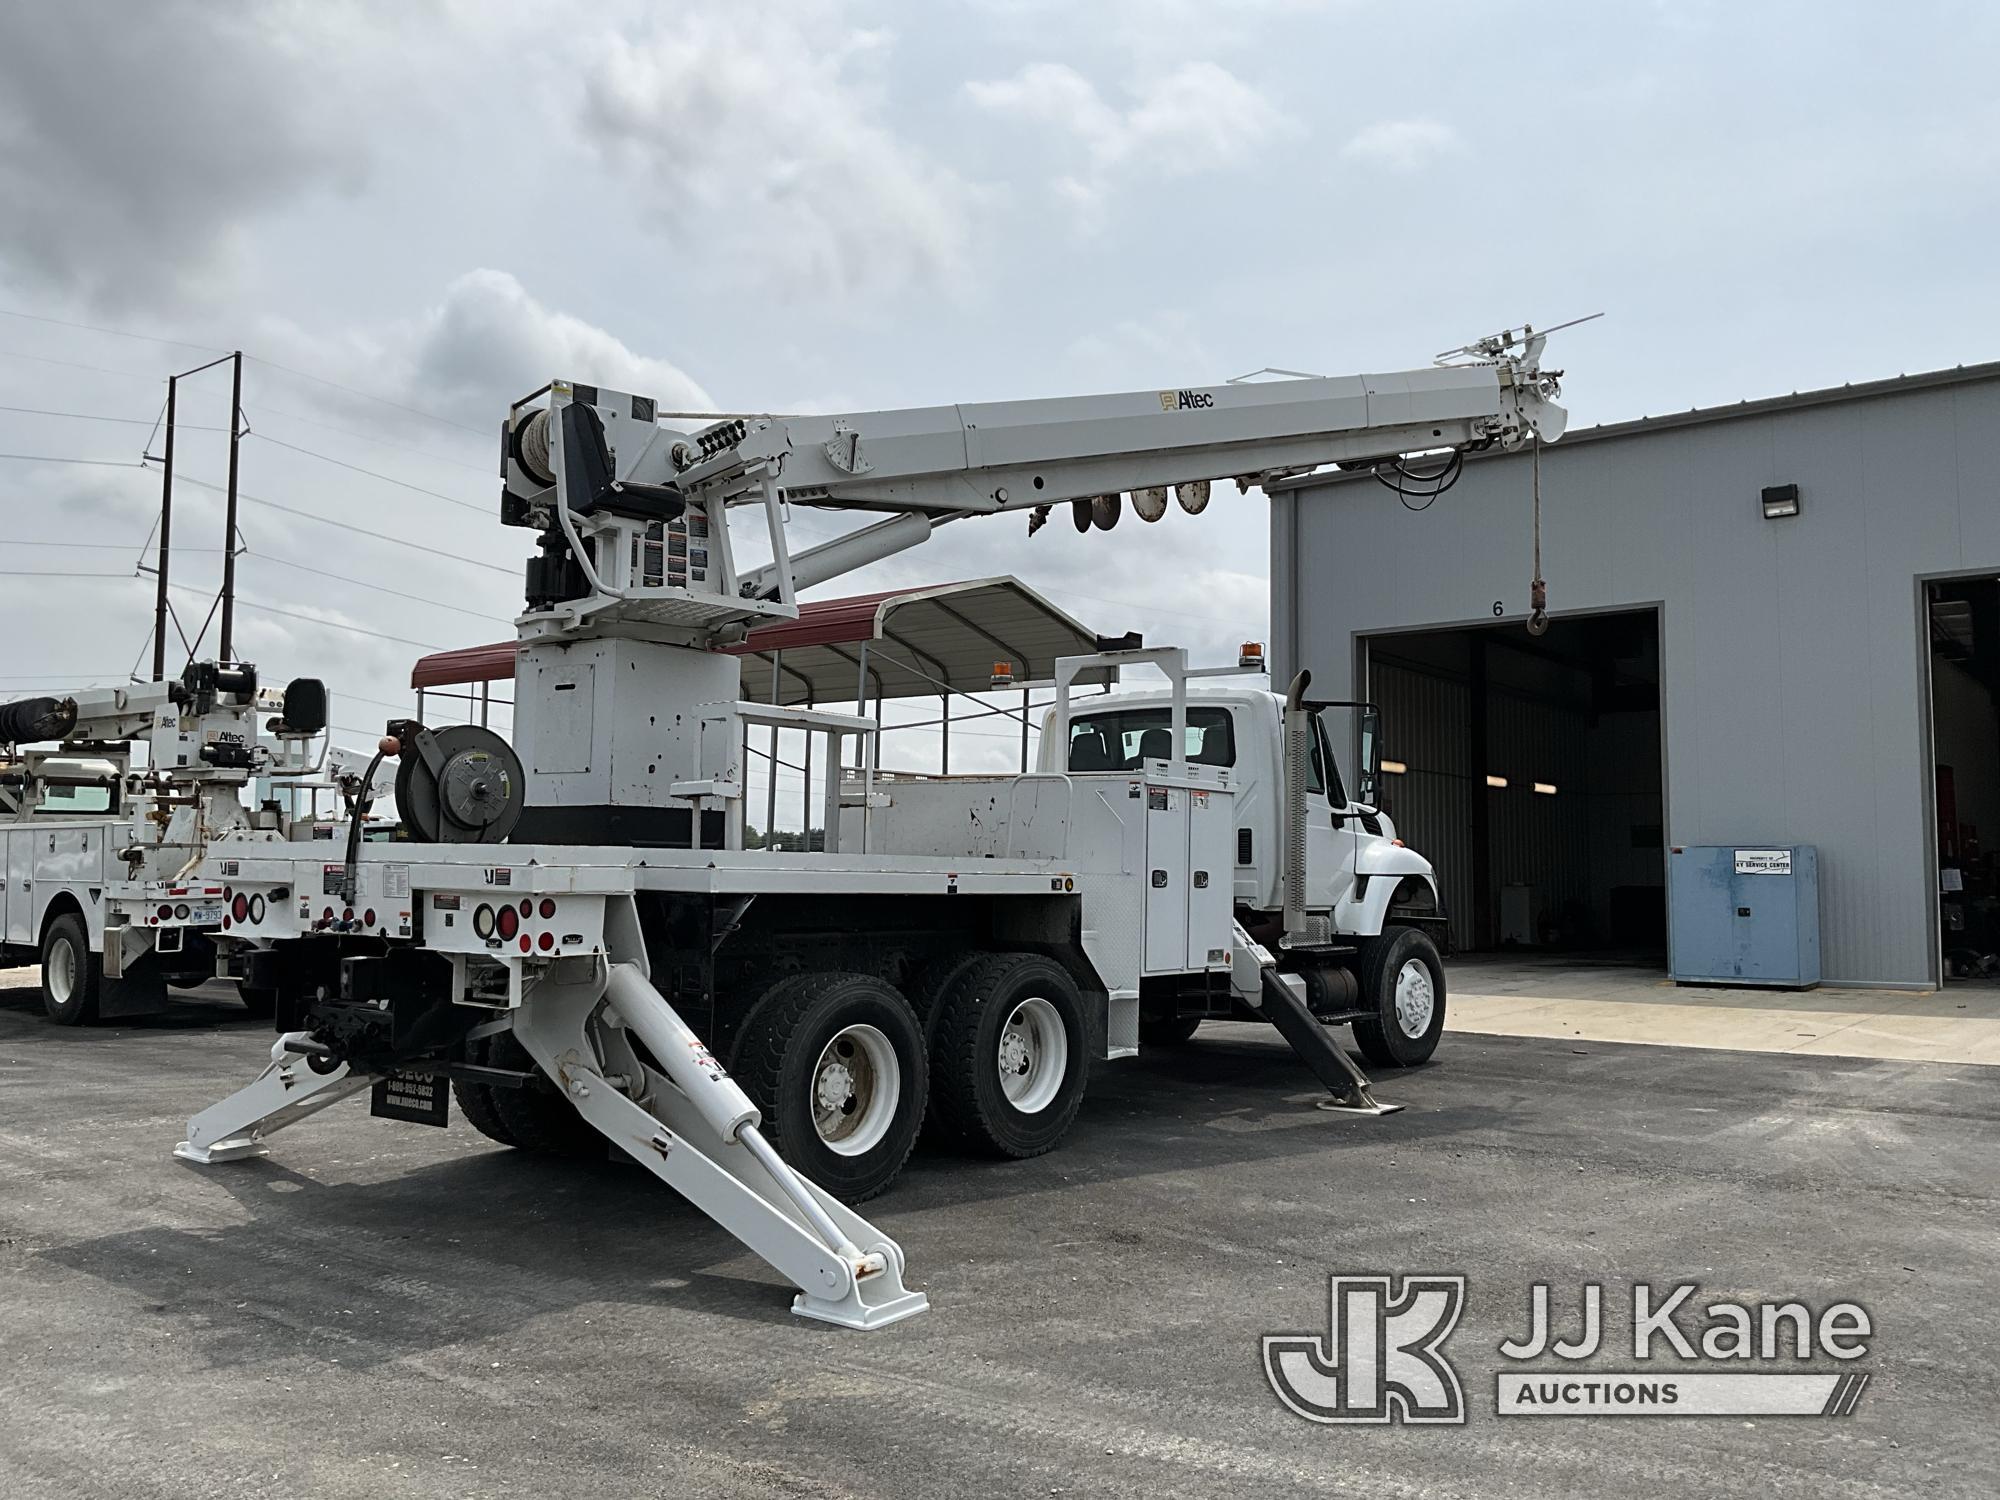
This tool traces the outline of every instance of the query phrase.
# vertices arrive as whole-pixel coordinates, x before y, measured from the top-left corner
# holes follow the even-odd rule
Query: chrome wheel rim
[[[867,1024],[854,1024],[838,1032],[821,1051],[809,1084],[814,1126],[821,1142],[837,1154],[856,1157],[876,1147],[888,1133],[900,1100],[900,1070],[893,1045],[882,1030]]]
[[[1394,998],[1394,1008],[1399,1028],[1406,1037],[1413,1039],[1422,1037],[1429,1030],[1435,1011],[1435,987],[1428,967],[1422,960],[1412,958],[1403,964],[1397,975]]]
[[[58,939],[50,949],[44,979],[50,1001],[59,1006],[68,1005],[76,990],[77,961],[74,946],[67,939]]]
[[[1030,996],[1017,1004],[1000,1030],[996,1061],[1003,1094],[1014,1109],[1028,1115],[1047,1109],[1056,1099],[1068,1069],[1069,1048],[1068,1037],[1059,1012],[1048,999]]]

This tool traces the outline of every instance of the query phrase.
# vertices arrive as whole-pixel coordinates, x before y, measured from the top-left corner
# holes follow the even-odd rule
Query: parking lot
[[[1309,1078],[1273,1034],[1213,1024],[1189,1048],[1103,1070],[1064,1149],[1019,1165],[972,1162],[924,1149],[871,1215],[901,1239],[931,1312],[867,1336],[801,1322],[763,1264],[649,1178],[615,1163],[578,1169],[497,1148],[461,1123],[443,1132],[373,1120],[353,1101],[278,1138],[270,1159],[202,1170],[169,1157],[185,1117],[255,1073],[270,1034],[204,991],[157,1020],[86,1031],[47,1025],[28,971],[0,975],[0,1489],[10,1497],[282,1495],[921,1495],[1990,1496],[1995,1460],[1996,1074],[1969,1066],[1479,1035],[1449,1036],[1436,1065],[1379,1085],[1406,1112],[1373,1121],[1318,1112]],[[1494,1416],[1495,1345],[1525,1329],[1528,1284],[1552,1282],[1561,1321],[1575,1321],[1575,1286],[1701,1283],[1699,1299],[1861,1301],[1875,1320],[1866,1397],[1848,1418],[1525,1420]],[[1310,1425],[1279,1406],[1260,1367],[1261,1334],[1326,1331],[1328,1273],[1464,1272],[1468,1306],[1449,1346],[1471,1408],[1462,1428]],[[1605,1368],[1627,1366],[1623,1326],[1608,1315]]]

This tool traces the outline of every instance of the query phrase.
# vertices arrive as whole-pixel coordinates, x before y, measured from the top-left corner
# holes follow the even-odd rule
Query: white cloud
[[[713,409],[713,400],[697,382],[669,360],[637,353],[608,331],[540,303],[508,272],[481,268],[457,278],[447,287],[443,300],[426,314],[414,348],[413,375],[420,391],[436,391],[446,404],[484,401],[483,415],[496,423],[505,403],[551,377],[570,377],[655,397],[665,409]]]
[[[481,267],[453,279],[436,302],[413,319],[322,339],[286,321],[266,323],[260,343],[278,360],[405,401],[418,410],[443,415],[479,428],[496,427],[508,404],[551,378],[570,378],[654,396],[664,409],[711,410],[715,404],[701,384],[668,359],[638,353],[603,328],[541,303],[509,272]],[[383,408],[373,402],[361,410],[373,421],[381,421]],[[324,399],[339,405],[341,393],[331,390]]]
[[[1294,127],[1287,117],[1264,95],[1216,63],[1187,62],[1143,83],[1122,110],[1106,100],[1091,81],[1064,63],[1032,63],[1007,79],[967,82],[965,94],[978,108],[1055,131],[1075,144],[1087,172],[1067,174],[1062,180],[1073,187],[1116,170],[1166,178],[1224,167],[1245,159],[1258,146]]]
[[[793,7],[745,1],[684,14],[641,40],[608,37],[585,75],[580,124],[585,137],[636,183],[648,217],[678,243],[765,289],[775,281],[792,293],[832,297],[947,277],[960,268],[969,240],[968,216],[976,194],[956,174],[890,128],[865,74],[892,45],[887,35],[851,25],[835,2]]]
[[[1344,158],[1371,166],[1399,172],[1415,171],[1436,159],[1461,150],[1459,135],[1448,125],[1429,117],[1377,122],[1363,129],[1347,141],[1340,152]]]
[[[189,295],[225,299],[249,227],[317,190],[362,184],[372,149],[343,116],[339,98],[351,80],[353,59],[310,10],[290,14],[160,0],[90,17],[85,6],[10,6],[0,18],[0,265],[25,284],[116,306]]]

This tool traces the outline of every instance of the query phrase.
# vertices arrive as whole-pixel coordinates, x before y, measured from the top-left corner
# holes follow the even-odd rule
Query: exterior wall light
[[[1403,761],[1384,759],[1379,764],[1379,770],[1385,774],[1403,775],[1407,773],[1407,765]]]
[[[1551,795],[1557,794],[1557,788],[1554,784],[1543,782],[1534,782],[1532,789],[1536,794]]]
[[[1761,492],[1762,515],[1767,519],[1794,517],[1800,514],[1800,491],[1797,483],[1764,488]]]
[[[1485,776],[1485,783],[1489,788],[1502,789],[1508,787],[1508,779],[1503,776],[1489,774]]]

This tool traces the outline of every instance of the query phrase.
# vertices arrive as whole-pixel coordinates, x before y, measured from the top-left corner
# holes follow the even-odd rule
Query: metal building
[[[1824,977],[1827,984],[1929,986],[1960,972],[2000,972],[2000,859],[2000,776],[2000,481],[1991,458],[2000,423],[2000,364],[1987,364],[1575,431],[1540,454],[1544,566],[1554,623],[1540,638],[1527,632],[1535,458],[1528,452],[1471,459],[1457,484],[1420,511],[1366,473],[1272,485],[1272,642],[1278,682],[1301,664],[1314,671],[1314,696],[1374,698],[1384,710],[1382,800],[1408,838],[1439,864],[1459,945],[1490,950],[1649,952],[1666,967],[1665,866],[1676,845],[1817,845]]]

